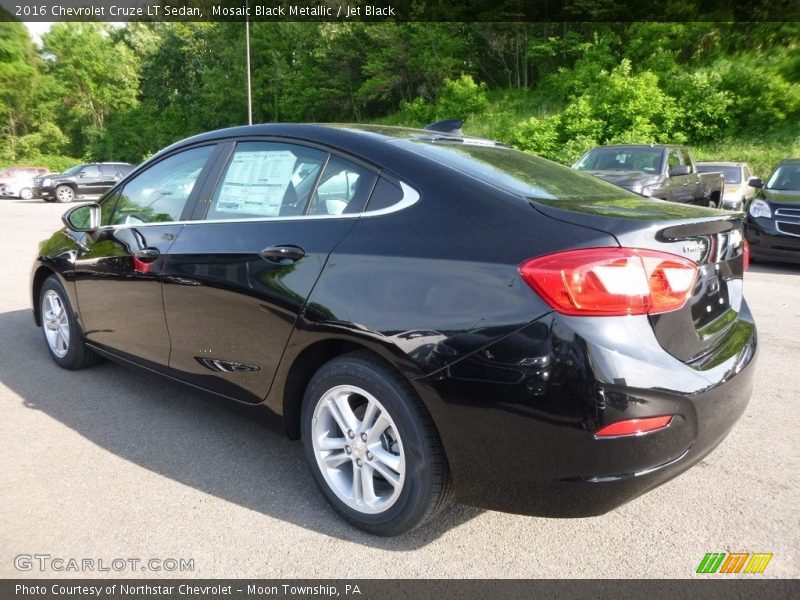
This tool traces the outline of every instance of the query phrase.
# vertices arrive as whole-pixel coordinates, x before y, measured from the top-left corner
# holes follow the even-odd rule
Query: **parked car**
[[[575,163],[574,168],[605,180],[635,193],[650,197],[682,203],[718,208],[724,191],[724,178],[721,173],[699,173],[688,149],[684,146],[653,144],[633,144],[602,146],[591,149]]]
[[[7,197],[14,197],[28,200],[33,197],[33,179],[37,176],[48,173],[47,167],[39,167],[19,166],[17,167],[10,167],[0,171],[0,196]]]
[[[78,196],[91,195],[99,195],[105,193],[124,177],[133,170],[134,166],[128,163],[110,162],[78,164],[60,174],[37,177],[34,181],[34,196],[43,198],[46,202],[73,202]]]
[[[800,158],[782,160],[764,183],[758,178],[752,178],[748,184],[760,190],[748,206],[745,227],[746,238],[749,243],[753,258],[787,262],[800,262]]]
[[[143,368],[276,414],[289,438],[301,440],[314,480],[333,507],[349,522],[378,535],[396,535],[424,522],[454,498],[463,503],[526,514],[580,517],[604,513],[671,479],[702,459],[724,438],[744,411],[751,392],[757,332],[741,287],[746,255],[741,233],[743,215],[646,199],[571,169],[488,141],[429,131],[372,126],[274,125],[233,128],[195,136],[159,152],[94,204],[75,206],[64,215],[65,227],[42,243],[30,279],[35,318],[52,359],[67,370],[87,367],[103,357]]]
[[[723,173],[725,184],[722,200],[722,208],[730,210],[743,211],[746,203],[755,196],[757,189],[749,185],[749,180],[754,176],[747,162],[698,162],[696,165],[699,173]]]

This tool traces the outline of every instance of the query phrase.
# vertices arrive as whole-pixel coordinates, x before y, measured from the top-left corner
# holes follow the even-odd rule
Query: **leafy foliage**
[[[699,147],[698,155],[732,159],[750,157],[764,167],[782,153],[796,152],[800,130],[800,26],[795,23],[368,23],[258,22],[251,26],[253,121],[373,121],[420,126],[438,119],[465,117],[467,132],[502,140],[528,151],[569,164],[593,145],[616,142],[685,142]],[[21,23],[0,21],[0,163],[31,162],[52,166],[72,160],[64,156],[136,162],[178,139],[206,130],[244,124],[247,119],[245,77],[245,40],[243,23],[129,23],[120,29],[97,23],[60,23],[44,36],[42,48],[35,47]],[[593,11],[613,11],[613,1],[593,1]],[[757,152],[758,139],[776,141],[778,147]]]

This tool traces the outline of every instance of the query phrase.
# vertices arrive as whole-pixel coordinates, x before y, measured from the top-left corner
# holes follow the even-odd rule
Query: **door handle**
[[[160,251],[156,248],[151,247],[147,247],[140,250],[133,255],[141,262],[144,263],[151,263],[155,261],[160,255]]]
[[[270,262],[281,265],[286,265],[294,263],[302,259],[305,255],[305,250],[299,246],[293,245],[275,245],[264,249],[259,253],[264,259]]]

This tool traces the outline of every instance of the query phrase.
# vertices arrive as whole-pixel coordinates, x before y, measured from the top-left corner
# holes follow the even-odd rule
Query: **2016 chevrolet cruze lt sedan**
[[[258,404],[281,418],[288,436],[301,439],[315,481],[335,510],[356,526],[382,536],[405,532],[430,518],[451,500],[523,514],[584,517],[604,513],[672,478],[703,458],[725,437],[744,410],[750,394],[757,332],[741,289],[747,260],[740,214],[645,199],[600,180],[492,142],[432,131],[360,126],[266,125],[222,130],[187,139],[156,154],[94,204],[78,206],[64,214],[65,227],[43,243],[31,274],[34,315],[52,359],[66,369],[80,369],[103,357],[135,365],[243,403]]]

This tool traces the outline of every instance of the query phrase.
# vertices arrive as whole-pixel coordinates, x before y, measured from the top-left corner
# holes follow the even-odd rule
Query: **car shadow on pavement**
[[[222,499],[317,532],[379,549],[405,551],[425,546],[453,528],[479,515],[482,510],[455,504],[429,524],[398,538],[381,538],[365,534],[343,522],[324,500],[305,464],[301,443],[289,441],[274,418],[255,408],[222,400],[158,376],[109,362],[76,373],[58,368],[51,360],[29,310],[0,313],[0,332],[4,341],[0,348],[0,381],[20,397],[27,408],[41,411],[104,449],[149,470]]]

